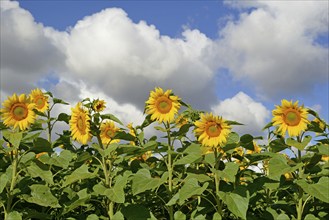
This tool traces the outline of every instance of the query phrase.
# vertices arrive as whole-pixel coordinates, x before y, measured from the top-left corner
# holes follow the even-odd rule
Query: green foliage
[[[9,128],[0,122],[2,137],[0,141],[0,219],[10,220],[29,219],[86,219],[90,220],[107,219],[123,220],[148,219],[204,219],[209,220],[236,219],[328,219],[329,187],[329,165],[328,160],[329,150],[328,125],[322,119],[323,125],[313,120],[299,137],[283,137],[275,132],[272,122],[266,125],[264,130],[268,131],[267,139],[246,134],[240,135],[234,131],[234,126],[240,126],[240,122],[230,121],[226,122],[233,128],[224,145],[217,148],[204,148],[191,134],[195,128],[194,122],[200,118],[201,111],[194,110],[190,105],[180,102],[186,109],[180,113],[185,121],[183,125],[173,122],[160,124],[151,120],[150,115],[145,116],[143,124],[126,128],[121,120],[112,114],[97,112],[92,108],[94,101],[88,98],[81,101],[90,116],[91,139],[87,144],[81,145],[72,139],[69,126],[71,115],[64,113],[54,116],[50,115],[52,107],[57,104],[68,105],[65,101],[53,97],[48,91],[46,95],[50,98],[50,106],[47,112],[37,112],[38,119],[27,131],[20,131]],[[120,139],[120,143],[102,143],[100,124],[110,119],[120,128],[111,139]],[[67,129],[54,136],[52,129],[57,122],[65,122]],[[158,136],[148,137],[146,128],[156,130]],[[319,120],[319,116],[314,110],[307,111]],[[259,140],[260,150],[256,151],[255,145]]]

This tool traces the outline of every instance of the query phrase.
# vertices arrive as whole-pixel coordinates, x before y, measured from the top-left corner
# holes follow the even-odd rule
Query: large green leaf
[[[67,169],[71,160],[73,159],[74,153],[73,153],[68,150],[63,150],[59,155],[55,154],[53,154],[51,158],[49,156],[45,157],[40,157],[39,160],[44,163],[46,164],[53,165]]]
[[[139,204],[129,204],[121,209],[121,212],[127,220],[157,220],[149,210],[148,208]]]
[[[53,150],[51,146],[51,143],[47,140],[43,138],[39,138],[41,137],[34,139],[33,143],[33,147],[30,149],[31,151],[36,153],[47,152],[53,152]]]
[[[22,196],[24,200],[25,200],[28,202],[38,204],[38,205],[46,207],[59,208],[61,207],[58,202],[57,198],[52,194],[48,186],[39,184],[35,184],[30,186],[29,186],[31,190],[31,196],[25,195]]]
[[[27,169],[29,173],[33,178],[38,177],[39,177],[44,180],[49,184],[54,184],[53,179],[52,172],[49,170],[45,170],[41,168],[37,165],[34,163],[27,167]]]
[[[309,184],[304,180],[298,180],[297,183],[300,187],[301,186],[304,191],[310,195],[315,197],[324,202],[329,203],[329,177],[321,177],[319,181],[317,183],[313,184]]]
[[[2,133],[3,137],[7,139],[12,145],[16,150],[19,146],[23,136],[22,133],[23,132],[14,132],[7,130],[6,130],[2,131]]]
[[[16,212],[18,211],[12,211],[14,212],[10,212],[5,220],[22,220],[22,213]]]
[[[289,172],[291,167],[287,164],[287,159],[282,155],[276,155],[276,156],[269,160],[269,178],[276,180],[278,180],[282,174]]]
[[[287,138],[286,143],[287,145],[295,147],[298,149],[302,151],[307,145],[310,141],[311,141],[312,137],[308,135],[306,136],[305,136],[301,142],[298,141],[292,138]]]
[[[92,173],[91,174],[88,170],[88,165],[84,164],[82,166],[78,168],[74,171],[68,176],[66,176],[64,181],[63,186],[64,187],[75,182],[79,180],[93,178],[97,175],[98,169],[97,169]]]
[[[161,179],[157,178],[152,178],[150,174],[149,170],[145,169],[141,169],[135,174],[132,180],[132,191],[133,195],[143,192],[147,190],[153,189],[159,186],[165,182]]]
[[[86,187],[85,189],[79,191],[73,199],[69,201],[69,204],[64,208],[64,212],[62,213],[68,213],[78,207],[83,206],[87,206],[86,203],[86,201],[90,199],[91,196],[87,191]]]
[[[179,211],[176,211],[174,214],[174,219],[181,220],[186,220],[186,216],[183,212]]]
[[[1,194],[3,190],[6,186],[8,182],[9,178],[8,177],[4,172],[2,175],[1,173],[0,180],[0,194]]]
[[[249,203],[249,199],[248,198],[235,193],[227,192],[228,193],[222,192],[220,192],[219,195],[223,201],[224,201],[228,208],[232,213],[238,217],[243,218],[241,219],[246,219],[246,215]]]
[[[237,173],[239,169],[239,165],[233,162],[229,162],[225,163],[225,167],[224,170],[220,171],[221,170],[216,170],[216,171],[220,177],[228,179],[228,181],[233,182],[235,182],[235,176]]]
[[[195,195],[200,195],[205,191],[209,184],[208,182],[204,183],[202,187],[199,186],[197,179],[193,178],[188,178],[182,188],[179,191],[179,203],[180,205],[184,204],[184,201],[189,198]]]

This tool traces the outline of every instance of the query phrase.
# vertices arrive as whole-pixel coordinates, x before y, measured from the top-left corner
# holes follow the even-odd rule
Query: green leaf
[[[60,113],[57,118],[57,121],[62,121],[67,123],[68,124],[69,124],[70,116],[68,114],[64,113]]]
[[[240,141],[243,143],[248,143],[253,141],[253,136],[249,134],[246,134],[240,137]]]
[[[179,211],[176,211],[174,215],[174,219],[181,220],[186,220],[186,216],[183,212]]]
[[[43,138],[39,138],[41,137],[34,139],[33,143],[33,147],[31,148],[31,152],[39,153],[44,152],[53,152],[53,150],[49,141]]]
[[[276,180],[279,180],[281,175],[286,173],[290,171],[291,169],[291,168],[287,163],[287,159],[282,155],[276,155],[276,156],[269,160],[269,178]]]
[[[28,187],[31,189],[31,196],[25,195],[23,195],[23,199],[30,203],[34,203],[45,207],[59,208],[61,207],[58,202],[57,198],[54,196],[53,195],[48,187],[48,186],[37,184],[35,184]]]
[[[52,174],[53,173],[49,170],[45,170],[41,168],[37,165],[34,162],[33,164],[27,167],[27,169],[32,178],[39,177],[44,180],[49,184],[53,185],[54,184]]]
[[[123,125],[123,124],[118,118],[111,114],[103,114],[105,115],[101,115],[101,117],[104,121],[104,119],[109,119],[118,123],[121,125]]]
[[[305,220],[319,220],[319,218],[318,218],[312,214],[307,214],[304,219]]]
[[[62,100],[57,98],[53,98],[53,103],[56,104],[60,104],[69,105],[69,103],[65,102]]]
[[[272,141],[271,141],[269,145],[274,153],[279,152],[289,147],[289,146],[285,144],[283,139],[276,139]]]
[[[302,142],[299,142],[292,138],[287,138],[286,143],[287,145],[295,147],[300,150],[302,151],[307,145],[311,140],[313,138],[309,135],[308,135],[303,138]]]
[[[99,220],[99,217],[95,214],[91,214],[87,216],[86,220]],[[116,217],[115,219],[117,219]]]
[[[128,133],[122,131],[118,131],[113,138],[113,139],[117,139],[131,141],[135,141],[136,139],[136,137]]]
[[[249,199],[238,194],[229,192],[227,193],[223,192],[219,192],[221,198],[225,203],[230,211],[235,215],[243,219],[246,219],[246,215],[249,203]]]
[[[2,132],[3,136],[11,143],[15,150],[16,149],[19,147],[19,146],[22,139],[22,132],[14,132],[7,130],[3,131]]]
[[[192,154],[188,154],[188,155],[181,158],[174,162],[173,165],[183,165],[190,164],[199,159],[200,157],[201,159],[201,154],[191,153]]]
[[[270,122],[262,129],[263,131],[273,126],[273,122]]]
[[[304,180],[297,180],[297,184],[302,187],[303,190],[310,195],[315,197],[324,202],[329,203],[329,181],[329,177],[321,177],[318,183],[313,184],[309,184]]]
[[[197,179],[193,178],[188,178],[190,179],[187,179],[183,186],[179,191],[179,203],[180,205],[184,204],[184,201],[189,198],[195,195],[200,195],[205,191],[209,184],[208,182],[204,183],[202,187],[199,186],[198,183]]]
[[[319,153],[323,155],[329,155],[329,146],[325,144],[318,144],[320,145],[316,145]]]
[[[116,220],[124,220],[124,215],[120,212],[122,211],[118,211],[114,214],[113,219]]]
[[[238,143],[240,139],[239,135],[235,132],[231,132],[228,137],[227,140],[227,144]]]
[[[118,203],[124,203],[125,201],[125,196],[124,189],[126,185],[127,180],[127,176],[123,177],[124,176],[118,176],[116,179],[115,185],[110,189],[107,189],[105,193],[111,201]]]
[[[73,159],[74,153],[73,153],[68,150],[65,150],[61,151],[60,155],[55,154],[54,153],[50,159],[49,155],[48,157],[40,157],[39,160],[44,163],[47,164],[57,166],[62,168],[67,169],[71,160]]]
[[[222,220],[222,219],[221,215],[217,212],[213,215],[213,219],[211,220]]]
[[[156,219],[153,215],[149,210],[149,209],[139,204],[129,204],[121,209],[121,212],[127,220],[148,220],[156,220]]]
[[[3,190],[6,186],[8,182],[8,180],[9,180],[7,175],[4,173],[2,175],[1,173],[0,180],[0,194],[1,194]]]
[[[225,167],[223,171],[217,170],[216,171],[220,177],[228,179],[228,181],[233,182],[235,182],[235,176],[237,173],[239,169],[239,165],[233,162],[227,162],[226,164],[225,162]]]
[[[145,169],[141,169],[135,174],[132,180],[132,191],[133,195],[134,195],[138,194],[147,190],[153,189],[159,186],[164,183],[164,181],[158,178],[152,178],[150,174],[149,170]]]
[[[73,171],[71,175],[65,177],[65,182],[64,180],[63,187],[64,187],[75,182],[79,180],[86,179],[94,178],[97,174],[98,170],[97,168],[93,173],[90,173],[88,170],[88,165],[84,164],[82,166]]]
[[[278,215],[276,219],[279,220],[285,220],[290,219],[289,216],[283,213],[279,215]]]
[[[16,212],[18,211],[12,211],[14,212],[10,212],[5,220],[22,220],[22,213]]]
[[[90,198],[91,196],[87,191],[86,187],[85,189],[81,190],[69,201],[69,205],[64,208],[64,210],[63,214],[68,213],[76,208],[80,206],[87,206],[86,203]]]
[[[40,137],[38,136],[42,133],[40,132],[38,132],[36,133],[31,132],[29,133],[23,137],[22,141],[27,141],[32,140],[38,137]]]

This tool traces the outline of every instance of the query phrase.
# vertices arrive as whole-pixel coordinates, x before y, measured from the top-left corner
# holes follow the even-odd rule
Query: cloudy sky
[[[15,1],[1,0],[1,101],[14,93],[28,93],[32,88],[39,87],[52,92],[55,96],[73,104],[86,97],[106,99],[108,111],[116,115],[126,123],[132,121],[138,124],[143,120],[143,108],[150,91],[158,86],[168,89],[173,89],[174,93],[197,109],[211,111],[228,119],[239,121],[247,125],[236,129],[240,132],[259,134],[262,127],[270,121],[272,108],[283,99],[296,100],[320,112],[321,117],[328,121],[328,92],[329,81],[328,64],[328,1],[219,1],[99,1],[95,0],[73,1]],[[70,110],[66,108],[57,111]]]

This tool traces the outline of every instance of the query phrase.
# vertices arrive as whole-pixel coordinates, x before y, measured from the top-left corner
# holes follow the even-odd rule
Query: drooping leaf
[[[315,197],[324,202],[329,203],[329,181],[329,177],[321,177],[319,181],[318,182],[314,184],[310,184],[308,183],[304,180],[297,180],[297,184],[302,187],[303,190],[310,195]]]
[[[287,145],[295,147],[300,150],[302,151],[307,145],[311,140],[313,138],[309,135],[305,136],[301,142],[298,141],[292,138],[287,138],[287,140],[286,141]]]
[[[2,175],[1,173],[0,180],[0,194],[1,194],[3,190],[6,186],[8,182],[9,178],[8,177],[4,172]]]
[[[105,115],[101,115],[101,117],[104,121],[104,119],[109,119],[120,124],[121,125],[123,125],[123,123],[116,117],[112,114],[103,114]]]
[[[75,182],[79,180],[93,178],[95,177],[98,171],[98,169],[97,169],[92,173],[91,174],[88,170],[88,165],[84,164],[78,168],[72,172],[73,173],[67,176],[66,176],[64,181],[63,186],[64,187]]]
[[[134,195],[138,194],[147,190],[153,189],[159,186],[165,182],[161,179],[157,178],[152,178],[150,174],[149,170],[145,169],[141,169],[135,174],[132,180],[132,191],[133,195]]]
[[[33,178],[38,177],[39,177],[44,180],[49,184],[53,185],[54,184],[53,179],[52,172],[49,170],[45,170],[39,167],[37,164],[34,163],[27,167],[27,169],[29,173]]]
[[[58,202],[57,198],[52,194],[49,187],[45,185],[38,184],[34,184],[34,185],[29,186],[31,190],[31,196],[25,195],[23,195],[23,199],[30,203],[34,203],[45,207],[59,208],[61,207]]]
[[[183,186],[179,191],[179,203],[180,205],[184,204],[184,201],[195,195],[200,195],[205,191],[209,184],[208,182],[204,183],[202,187],[199,186],[197,179],[193,178],[188,178],[190,179],[187,179]]]
[[[216,170],[216,171],[220,177],[228,179],[228,181],[233,182],[235,182],[235,174],[236,176],[238,169],[239,171],[239,165],[233,162],[227,162],[226,164],[225,162],[225,166],[224,170],[220,171],[221,170]]]
[[[44,152],[53,152],[53,150],[49,141],[43,138],[37,137],[39,138],[34,139],[33,143],[33,147],[31,148],[31,152],[39,153]]]
[[[248,208],[249,203],[249,199],[248,198],[235,193],[227,192],[220,192],[220,194],[219,194],[221,198],[225,203],[230,211],[235,215],[243,219],[246,219],[246,215]]]

